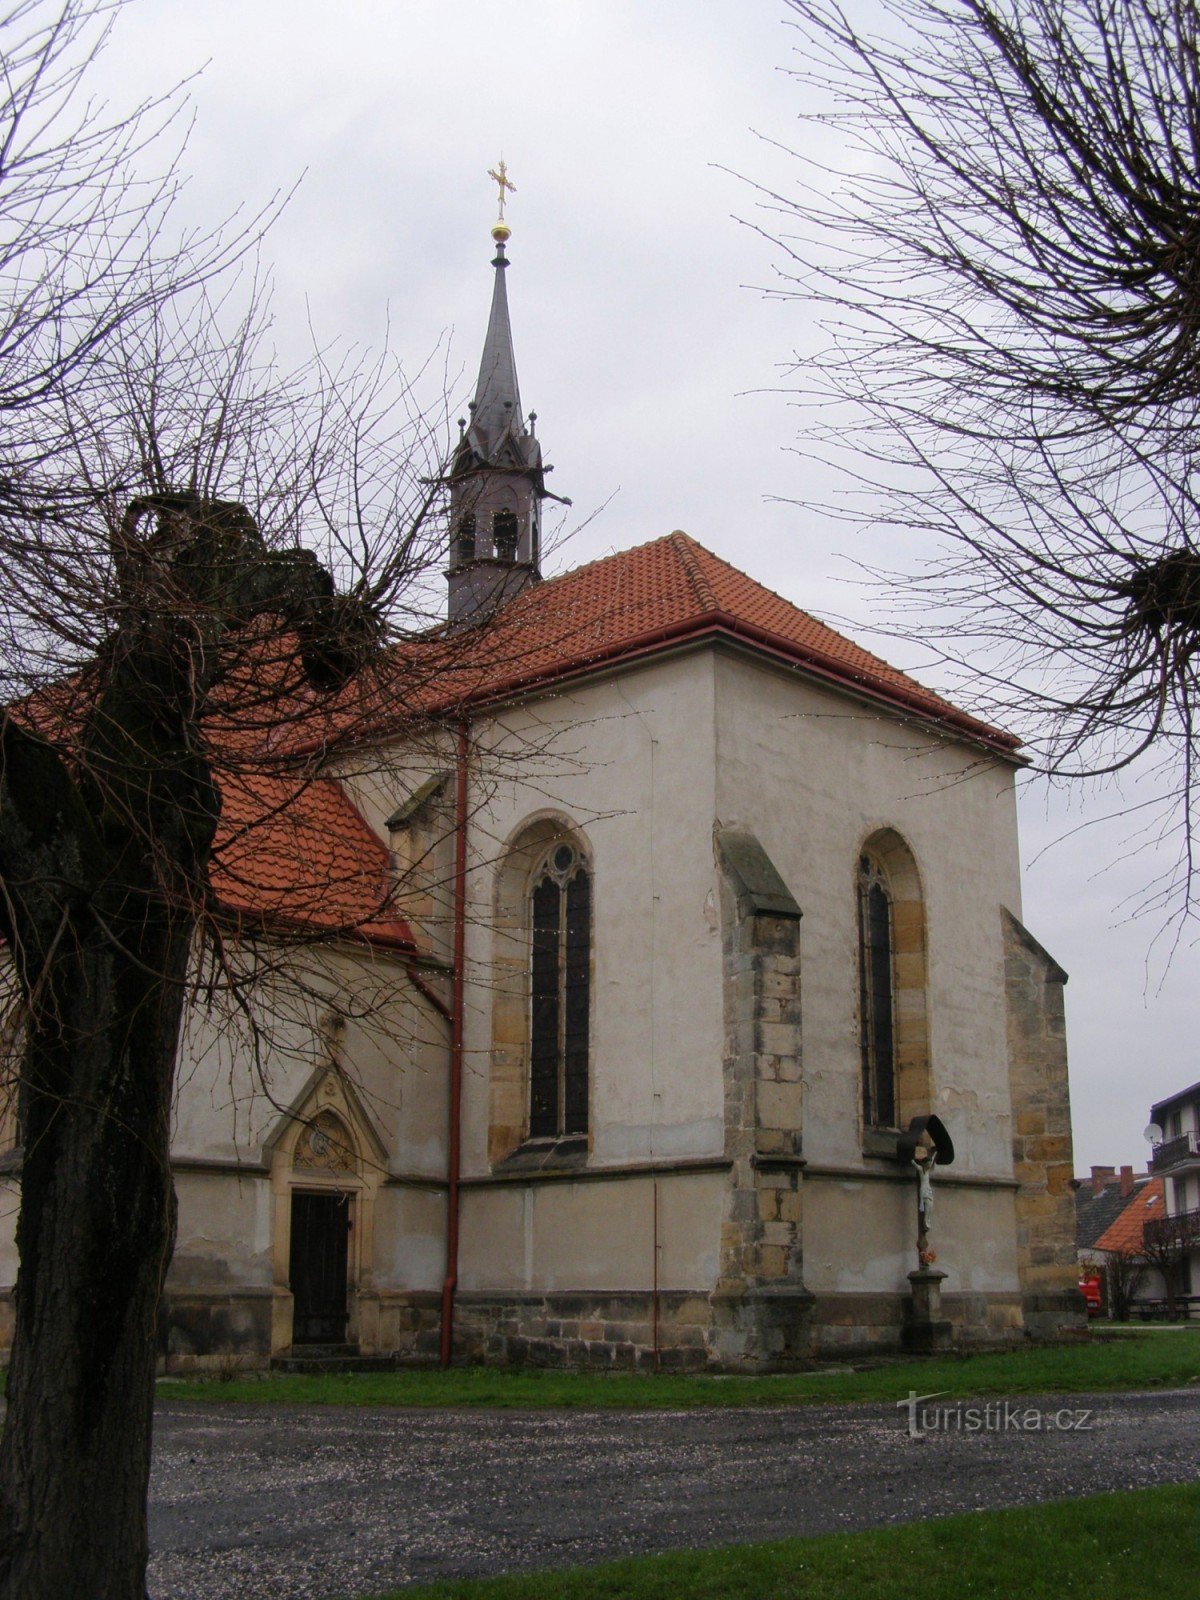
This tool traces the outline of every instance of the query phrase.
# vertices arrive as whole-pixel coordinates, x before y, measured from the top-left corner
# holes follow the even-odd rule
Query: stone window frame
[[[863,1038],[862,989],[863,931],[861,909],[862,860],[869,861],[885,885],[890,899],[890,950],[892,974],[892,1063],[894,1123],[876,1125],[867,1120],[864,1091],[864,1072],[860,1070],[858,1096],[865,1154],[894,1154],[894,1135],[918,1115],[927,1114],[932,1104],[932,1066],[928,987],[928,938],[924,891],[920,870],[910,845],[894,827],[875,828],[860,844],[855,854],[854,880],[856,972],[856,1012],[860,1042]]]
[[[488,1153],[489,1164],[583,1165],[591,1149],[593,1124],[596,920],[595,915],[596,872],[594,850],[580,826],[558,811],[542,812],[522,820],[501,852],[494,880],[491,1042],[489,1077]],[[554,1138],[530,1138],[532,901],[535,876],[555,848],[565,844],[574,850],[591,879],[591,919],[589,933],[588,989],[587,1131]]]

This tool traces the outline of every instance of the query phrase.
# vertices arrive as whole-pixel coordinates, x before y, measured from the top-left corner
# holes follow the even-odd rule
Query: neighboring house
[[[1122,1166],[1119,1172],[1112,1166],[1092,1166],[1089,1179],[1075,1180],[1076,1246],[1081,1268],[1096,1265],[1097,1241],[1125,1209],[1134,1193],[1148,1181],[1148,1174],[1135,1174],[1131,1166]]]
[[[1150,1165],[1152,1172],[1163,1180],[1165,1193],[1165,1216],[1148,1227],[1147,1241],[1174,1276],[1172,1287],[1184,1306],[1200,1309],[1200,1082],[1153,1105],[1150,1115],[1150,1125],[1158,1131]]]
[[[1119,1283],[1125,1291],[1126,1309],[1133,1312],[1162,1304],[1166,1285],[1161,1273],[1145,1256],[1145,1230],[1161,1220],[1165,1210],[1162,1180],[1147,1176],[1126,1190],[1118,1214],[1095,1241],[1094,1250],[1104,1264],[1109,1281],[1109,1314],[1116,1314],[1118,1307],[1114,1305],[1111,1291]]]
[[[916,1258],[916,1175],[898,1145],[912,1118],[937,1113],[956,1145],[955,1164],[935,1170],[930,1238],[944,1282],[942,1309],[962,1345],[1051,1333],[1079,1317],[1062,971],[1022,926],[1015,800],[1017,741],[967,715],[678,532],[542,582],[540,567],[541,448],[519,402],[505,288],[507,229],[498,229],[493,302],[475,401],[451,467],[450,629],[385,661],[338,702],[359,733],[359,755],[312,786],[301,809],[279,808],[267,840],[226,827],[219,888],[266,949],[274,926],[321,923],[333,943],[280,965],[270,1029],[221,1034],[197,1011],[184,1046],[173,1147],[180,1222],[162,1322],[164,1354],[174,1365],[348,1343],[365,1352],[488,1359],[756,1368],[850,1347],[903,1343]],[[415,740],[412,659],[453,648],[453,666],[429,672],[419,698],[428,730]],[[295,875],[326,856],[329,899],[297,893]]]
[[[1076,1241],[1081,1287],[1085,1278],[1099,1279],[1101,1292],[1100,1309],[1109,1315],[1121,1315],[1130,1296],[1136,1293],[1145,1276],[1144,1266],[1127,1259],[1115,1262],[1098,1250],[1098,1240],[1126,1209],[1135,1193],[1148,1181],[1148,1174],[1135,1174],[1132,1166],[1117,1168],[1110,1166],[1092,1166],[1089,1178],[1075,1181]]]

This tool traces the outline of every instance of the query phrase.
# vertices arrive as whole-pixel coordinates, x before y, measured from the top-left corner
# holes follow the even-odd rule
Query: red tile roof
[[[969,716],[721,559],[680,531],[529,587],[481,628],[439,632],[395,648],[361,673],[333,704],[319,709],[300,688],[262,696],[279,717],[279,730],[224,728],[216,717],[210,733],[216,746],[247,757],[243,772],[218,764],[224,806],[214,852],[212,882],[220,904],[239,917],[326,933],[351,933],[394,948],[413,948],[412,930],[388,906],[388,853],[336,782],[254,771],[254,754],[297,746],[297,722],[305,728],[298,741],[313,749],[331,737],[375,740],[413,720],[452,715],[614,664],[639,659],[690,641],[731,639],[804,672],[1012,757],[1019,741]],[[285,675],[278,640],[268,672]],[[53,720],[71,720],[78,712],[59,706]]]
[[[341,734],[358,722],[365,736],[378,735],[402,693],[404,716],[416,711],[450,713],[487,701],[503,699],[614,663],[652,654],[692,639],[733,639],[811,675],[907,713],[1011,757],[1020,741],[969,715],[743,573],[678,530],[655,541],[609,556],[527,589],[478,630],[447,633],[392,651],[379,668],[363,674],[340,700],[336,720]]]
[[[411,929],[389,906],[389,853],[337,784],[327,779],[302,780],[256,772],[221,772],[222,810],[211,866],[211,883],[221,908],[269,926],[288,926],[322,934],[342,933],[392,948],[416,948]]]
[[[1097,1240],[1094,1246],[1097,1251],[1124,1254],[1135,1253],[1141,1249],[1145,1221],[1166,1215],[1164,1185],[1162,1178],[1151,1178],[1130,1196],[1129,1202],[1109,1227]]]

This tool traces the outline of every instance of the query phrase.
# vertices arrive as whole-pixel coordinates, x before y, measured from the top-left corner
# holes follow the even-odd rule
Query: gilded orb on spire
[[[498,204],[498,219],[491,231],[493,239],[499,244],[503,244],[510,237],[511,231],[504,219],[504,215],[507,193],[516,193],[516,187],[508,177],[505,161],[501,158],[496,169],[489,169],[488,175],[499,187]]]

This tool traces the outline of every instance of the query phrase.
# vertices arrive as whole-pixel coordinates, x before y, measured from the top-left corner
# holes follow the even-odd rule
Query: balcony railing
[[[1200,1134],[1192,1131],[1160,1144],[1154,1151],[1150,1165],[1151,1172],[1159,1173],[1186,1160],[1200,1156]]]
[[[1171,1216],[1164,1216],[1148,1220],[1144,1223],[1143,1236],[1145,1244],[1153,1246],[1172,1245],[1182,1250],[1190,1248],[1200,1248],[1200,1210],[1191,1210]]]

